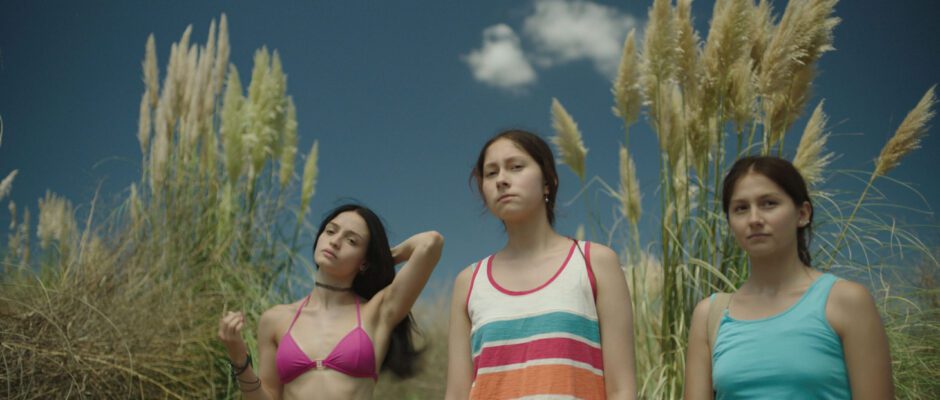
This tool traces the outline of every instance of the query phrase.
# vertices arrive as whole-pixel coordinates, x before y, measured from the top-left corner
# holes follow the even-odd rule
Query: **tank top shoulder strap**
[[[484,263],[488,261],[492,255],[490,255],[483,259],[478,262],[477,263],[473,271],[469,285],[465,302],[465,308],[469,307],[470,298],[474,287],[477,276]]]
[[[591,288],[593,298],[596,303],[597,300],[597,287],[596,278],[593,269],[590,256],[591,242],[586,240],[582,241],[572,239],[577,247],[585,264],[586,271]]]
[[[811,305],[815,308],[821,307],[824,312],[830,291],[839,278],[829,273],[825,273],[817,279],[808,290],[805,301],[806,305]]]
[[[304,306],[308,304],[310,298],[309,294],[305,299],[303,303],[299,306],[287,331],[288,332],[290,332],[295,323],[299,316]]]

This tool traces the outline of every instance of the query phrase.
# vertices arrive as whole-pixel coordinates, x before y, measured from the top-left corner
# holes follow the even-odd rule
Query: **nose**
[[[763,217],[757,207],[752,207],[748,214],[748,223],[751,225],[756,225],[758,226],[763,225],[764,221]]]
[[[339,249],[340,237],[339,235],[335,235],[329,239],[328,244],[334,249]]]
[[[496,184],[497,188],[504,188],[509,187],[508,174],[503,171],[505,170],[501,170],[497,173],[496,180]]]

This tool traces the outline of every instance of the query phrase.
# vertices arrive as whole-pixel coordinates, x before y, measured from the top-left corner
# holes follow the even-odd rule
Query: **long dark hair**
[[[722,207],[727,219],[731,199],[736,182],[751,171],[767,177],[784,190],[798,208],[805,202],[810,205],[810,215],[807,224],[797,229],[797,247],[799,259],[807,266],[811,266],[811,259],[809,248],[812,237],[813,206],[809,195],[807,186],[804,179],[797,169],[787,160],[771,156],[747,156],[739,159],[734,163],[724,179],[722,190]]]
[[[356,204],[344,204],[330,211],[322,221],[316,236],[318,240],[328,224],[341,213],[349,211],[355,212],[362,217],[368,228],[370,237],[368,241],[365,258],[366,269],[355,276],[352,286],[354,294],[369,300],[378,292],[393,282],[395,275],[395,263],[391,253],[385,229],[379,217],[372,211],[366,207]],[[392,332],[388,352],[381,366],[382,370],[388,369],[399,378],[407,378],[413,376],[416,372],[417,360],[422,351],[415,347],[413,335],[418,331],[412,315],[410,311],[405,318],[395,326]],[[316,241],[312,248],[316,249]]]
[[[490,138],[484,145],[480,151],[476,162],[469,178],[475,181],[478,192],[482,195],[483,166],[487,149],[496,141],[500,139],[508,139],[529,155],[540,168],[543,176],[544,182],[548,189],[546,208],[546,212],[549,224],[553,225],[555,217],[554,211],[559,182],[552,151],[546,142],[536,134],[520,129],[510,129],[499,133]]]

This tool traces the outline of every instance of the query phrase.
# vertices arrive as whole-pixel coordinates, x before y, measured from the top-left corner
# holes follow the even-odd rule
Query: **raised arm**
[[[705,298],[698,303],[693,312],[686,356],[684,400],[712,400],[714,395],[712,386],[711,365],[711,353],[706,332],[710,303],[710,298]]]
[[[894,397],[890,355],[885,330],[872,297],[865,287],[853,282],[840,280],[832,288],[826,310],[827,318],[836,332],[842,339],[846,366],[853,399],[890,399]]]
[[[636,389],[635,364],[631,300],[625,277],[620,267],[617,255],[609,247],[591,243],[591,263],[597,282],[597,311],[599,319],[606,391],[608,399],[636,399]]]
[[[281,398],[282,386],[277,375],[275,366],[276,346],[274,328],[276,317],[274,311],[268,310],[263,314],[259,324],[258,341],[258,360],[248,363],[248,349],[241,335],[245,322],[244,314],[240,312],[229,312],[220,320],[218,336],[225,346],[230,361],[233,365],[233,373],[238,373],[235,377],[237,386],[242,393],[242,398],[250,400],[277,400]]]
[[[434,231],[415,234],[390,250],[396,262],[406,262],[391,284],[376,295],[381,301],[381,323],[388,327],[398,324],[408,313],[416,301],[441,256],[444,240],[440,234]]]
[[[466,301],[474,266],[472,265],[460,273],[455,280],[452,296],[452,301],[450,312],[448,351],[448,364],[445,400],[461,400],[468,399],[472,383],[472,367],[470,337],[471,323],[467,312]]]

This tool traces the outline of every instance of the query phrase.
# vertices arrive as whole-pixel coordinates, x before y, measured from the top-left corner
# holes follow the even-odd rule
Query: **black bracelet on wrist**
[[[252,364],[252,359],[250,353],[247,353],[245,364],[241,366],[237,366],[229,359],[229,363],[232,369],[231,373],[234,378],[241,374],[245,372]]]

